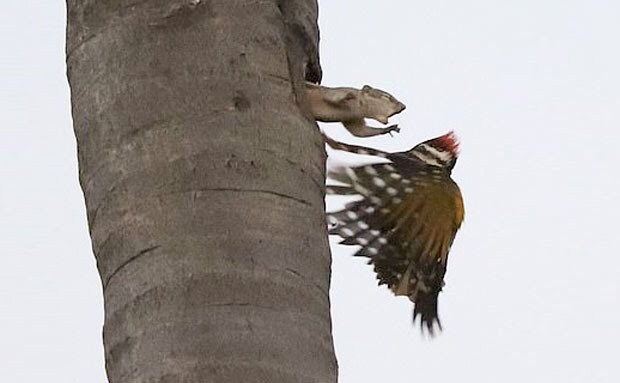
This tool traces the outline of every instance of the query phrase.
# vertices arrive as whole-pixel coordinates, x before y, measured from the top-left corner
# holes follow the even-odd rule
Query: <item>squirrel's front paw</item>
[[[392,132],[400,133],[400,127],[399,129],[398,124],[393,124],[395,125],[391,125],[385,128],[385,133],[392,135]]]

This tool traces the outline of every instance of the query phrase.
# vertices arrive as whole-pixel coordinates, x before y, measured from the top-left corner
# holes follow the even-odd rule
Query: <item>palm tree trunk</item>
[[[320,76],[317,52],[318,37],[316,0],[184,0],[120,1],[68,0],[67,59],[75,134],[77,138],[81,186],[84,193],[93,249],[103,285],[105,305],[104,341],[109,382],[336,382],[336,368],[333,350],[328,296],[330,259],[324,221],[324,148],[315,124],[299,107],[304,77],[316,81]]]

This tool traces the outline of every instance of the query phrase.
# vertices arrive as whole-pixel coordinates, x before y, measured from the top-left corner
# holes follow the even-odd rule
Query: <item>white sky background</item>
[[[361,259],[350,257],[355,248],[337,247],[334,252],[332,306],[336,347],[342,383],[389,381],[393,383],[420,381],[608,383],[620,381],[620,287],[617,245],[618,197],[617,165],[620,116],[620,3],[612,1],[518,1],[323,0],[321,4],[322,60],[325,85],[372,85],[390,91],[409,106],[397,119],[403,132],[393,138],[355,140],[337,126],[323,126],[336,138],[391,150],[409,149],[418,142],[454,129],[462,140],[461,157],[452,175],[462,187],[466,205],[466,219],[452,249],[445,290],[440,296],[440,314],[445,331],[430,342],[411,326],[411,305],[406,298],[394,298],[385,287],[377,288],[372,269]],[[78,185],[76,156],[64,62],[65,12],[63,1],[3,0],[0,4],[0,315],[0,382],[105,382],[101,341],[102,305],[100,285],[90,247],[82,195]]]

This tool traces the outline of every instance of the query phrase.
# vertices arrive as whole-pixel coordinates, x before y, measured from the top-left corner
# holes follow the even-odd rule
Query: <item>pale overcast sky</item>
[[[409,149],[418,142],[453,129],[461,137],[461,156],[452,175],[462,188],[467,216],[453,247],[444,291],[440,297],[440,314],[445,331],[433,340],[424,339],[411,324],[411,305],[406,298],[396,298],[384,287],[377,287],[372,269],[362,259],[350,257],[355,249],[335,246],[331,297],[335,342],[342,383],[375,382],[510,382],[614,383],[620,381],[620,258],[615,243],[620,212],[616,163],[620,158],[617,146],[620,134],[620,3],[612,0],[516,1],[325,0],[321,1],[321,54],[325,85],[371,85],[391,91],[409,107],[398,119],[403,132],[393,138],[354,140],[338,126],[323,126],[335,138],[391,150]],[[64,60],[65,6],[64,1],[4,0],[0,1],[0,345],[0,382],[105,383],[101,329],[103,317],[101,290],[88,235],[82,194],[78,184],[76,154]]]

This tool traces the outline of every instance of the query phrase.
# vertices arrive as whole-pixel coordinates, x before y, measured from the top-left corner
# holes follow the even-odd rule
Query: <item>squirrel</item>
[[[323,122],[341,122],[350,133],[358,137],[370,137],[400,131],[397,124],[383,128],[371,127],[367,125],[364,119],[369,118],[387,125],[389,117],[404,111],[406,106],[390,94],[384,91],[365,85],[360,89],[345,87],[330,88],[308,82],[306,82],[306,102],[315,120]]]

